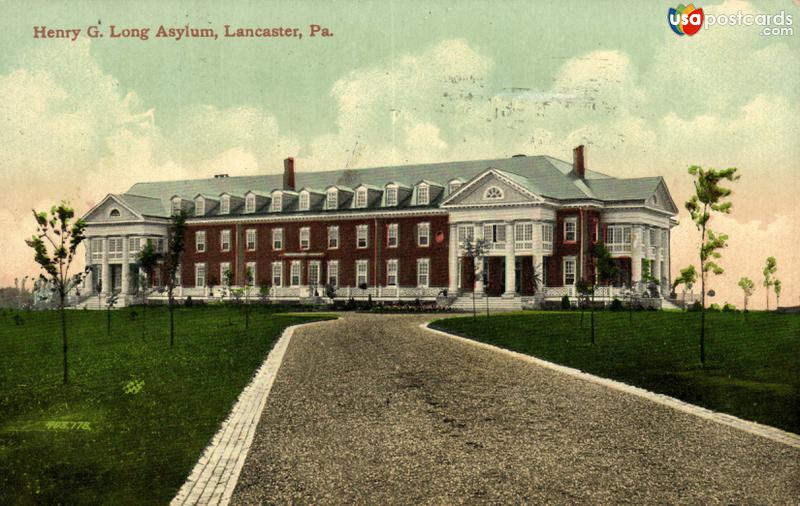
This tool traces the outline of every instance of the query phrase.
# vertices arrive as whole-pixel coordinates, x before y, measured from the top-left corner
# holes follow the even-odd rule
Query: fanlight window
[[[109,212],[109,216],[112,217],[118,217],[120,216],[120,212],[118,209],[114,208]]]
[[[489,200],[498,200],[503,198],[503,193],[498,187],[492,186],[486,190],[484,195],[484,199]]]

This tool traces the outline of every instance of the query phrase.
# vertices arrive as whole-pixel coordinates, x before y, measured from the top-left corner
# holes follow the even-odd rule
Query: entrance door
[[[486,284],[485,291],[488,296],[499,296],[503,294],[505,290],[505,257],[485,257],[485,274]]]
[[[109,268],[112,283],[113,291],[121,291],[121,273],[122,265],[110,265]]]

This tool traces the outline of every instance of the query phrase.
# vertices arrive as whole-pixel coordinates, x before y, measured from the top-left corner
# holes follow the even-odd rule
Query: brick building
[[[662,177],[618,179],[587,169],[583,145],[574,149],[572,164],[547,156],[517,156],[501,159],[315,172],[296,170],[293,158],[285,159],[283,174],[239,177],[220,175],[210,179],[138,183],[122,194],[110,194],[84,216],[87,223],[86,260],[90,268],[84,293],[119,291],[127,298],[138,290],[137,253],[148,239],[163,250],[171,213],[187,212],[186,248],[181,260],[179,297],[217,297],[227,270],[235,287],[244,285],[246,271],[252,274],[254,295],[265,285],[274,299],[300,299],[325,292],[325,285],[333,286],[338,297],[366,297],[381,299],[433,299],[445,289],[451,294],[472,293],[510,298],[575,296],[575,282],[594,276],[590,251],[593,242],[604,240],[618,267],[618,275],[606,289],[611,296],[615,286],[643,290],[642,277],[651,278],[664,289],[669,286],[670,258],[669,238],[677,210]],[[489,251],[477,264],[463,253],[464,240],[485,239]],[[162,275],[152,281],[158,286]]]

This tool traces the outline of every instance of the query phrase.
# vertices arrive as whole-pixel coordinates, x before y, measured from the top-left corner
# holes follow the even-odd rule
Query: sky
[[[710,227],[731,236],[720,262],[727,272],[710,280],[715,302],[743,303],[737,280],[744,275],[756,281],[755,308],[765,305],[761,271],[766,257],[775,255],[783,285],[781,305],[800,305],[798,173],[800,166],[800,0],[700,2],[706,16],[743,13],[793,16],[793,35],[763,36],[759,26],[706,26],[693,36],[677,36],[667,24],[668,2],[577,1],[277,2],[57,2],[0,0],[4,16],[0,23],[0,253],[0,287],[38,272],[24,240],[36,229],[29,209],[45,209],[66,198],[80,215],[109,193],[121,193],[138,181],[208,177],[214,174],[247,175],[281,172],[283,157],[295,156],[298,171],[504,157],[520,153],[570,159],[573,146],[586,143],[588,167],[618,177],[663,176],[681,211],[673,236],[673,272],[696,261],[699,236],[682,205],[693,190],[686,168],[693,164],[718,168],[737,167],[742,178],[732,185],[732,214],[713,218]],[[238,39],[222,37],[225,23],[234,27],[299,27],[303,38]],[[157,28],[187,26],[215,28],[218,40],[155,38]],[[78,39],[34,39],[34,26],[82,29]],[[122,28],[150,28],[149,40],[109,38],[110,25]],[[330,29],[332,37],[309,37],[311,23]],[[99,26],[105,38],[87,38],[86,27]]]

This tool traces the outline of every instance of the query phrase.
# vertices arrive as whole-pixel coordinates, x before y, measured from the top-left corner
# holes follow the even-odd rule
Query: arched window
[[[503,194],[501,190],[495,186],[491,186],[493,187],[488,188],[484,194],[484,199],[491,200],[497,200],[503,198]]]
[[[120,213],[118,209],[114,208],[109,212],[109,216],[112,217],[120,217]]]

